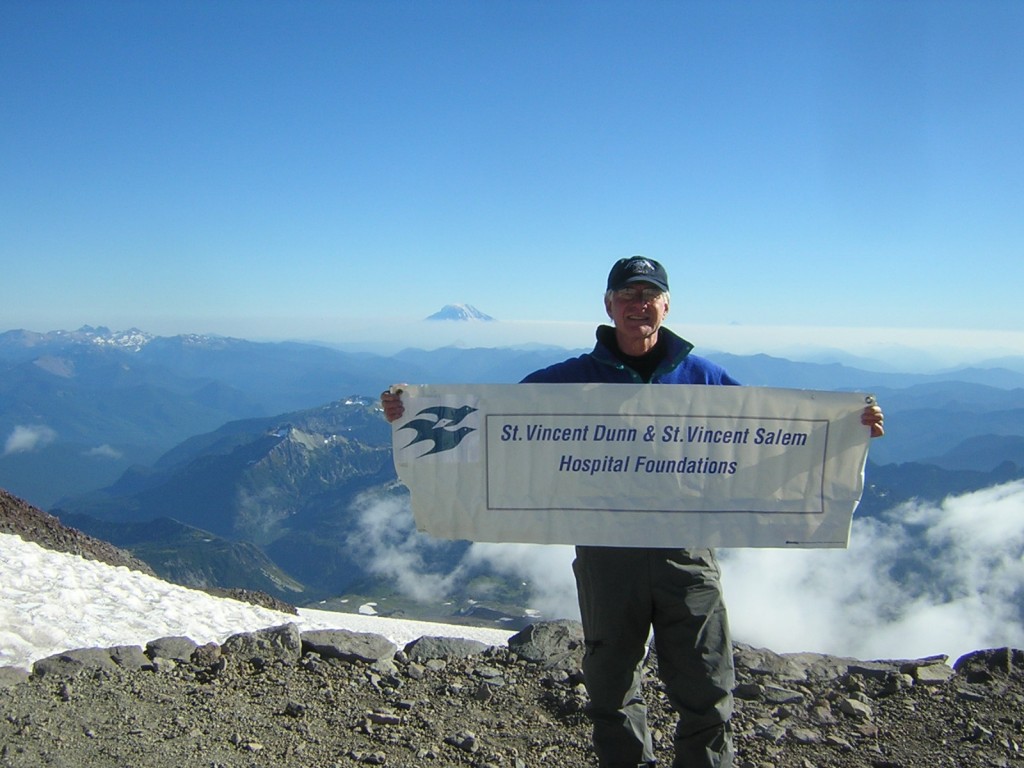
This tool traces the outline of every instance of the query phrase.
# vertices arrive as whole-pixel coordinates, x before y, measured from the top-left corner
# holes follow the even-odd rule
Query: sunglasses
[[[642,289],[624,288],[614,292],[615,297],[621,301],[630,303],[639,300],[645,303],[655,301],[665,294],[663,291],[657,288],[646,288]]]

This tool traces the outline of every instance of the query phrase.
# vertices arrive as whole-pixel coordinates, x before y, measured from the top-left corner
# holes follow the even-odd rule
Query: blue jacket
[[[600,326],[597,330],[597,342],[593,351],[534,372],[523,379],[521,383],[643,383],[641,377],[614,354],[609,343],[609,334],[614,334],[614,329],[608,326]],[[726,385],[739,385],[738,381],[734,379],[720,366],[704,358],[690,354],[693,345],[662,326],[658,333],[667,339],[666,355],[652,376],[650,383]]]

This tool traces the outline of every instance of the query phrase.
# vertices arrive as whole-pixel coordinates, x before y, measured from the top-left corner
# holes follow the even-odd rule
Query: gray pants
[[[674,741],[675,751],[674,768],[726,768],[732,765],[733,753],[730,727],[735,681],[731,643],[721,587],[719,567],[713,551],[647,548],[577,547],[574,566],[586,647],[583,670],[590,701],[587,712],[593,724],[594,747],[602,768],[643,765],[654,762],[653,746],[646,719],[646,707],[640,691],[641,669],[650,630],[653,626],[659,673],[666,689],[669,701],[679,717]]]

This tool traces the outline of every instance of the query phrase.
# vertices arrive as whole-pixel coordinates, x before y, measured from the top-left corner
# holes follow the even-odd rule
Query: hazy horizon
[[[692,324],[671,315],[665,325],[692,342],[698,354],[768,355],[806,362],[835,362],[877,364],[885,370],[912,373],[933,373],[1008,358],[1024,357],[1024,332],[911,328],[804,326],[761,326]],[[256,325],[243,323],[171,323],[148,327],[139,323],[75,322],[56,326],[23,324],[0,332],[19,330],[41,333],[105,327],[116,333],[134,328],[155,336],[202,335],[228,337],[267,343],[296,342],[327,346],[348,351],[370,352],[388,356],[410,347],[431,350],[453,346],[493,348],[542,346],[576,350],[593,347],[595,327],[608,320],[596,316],[593,321],[483,321],[368,319],[340,319],[315,326],[270,322]]]

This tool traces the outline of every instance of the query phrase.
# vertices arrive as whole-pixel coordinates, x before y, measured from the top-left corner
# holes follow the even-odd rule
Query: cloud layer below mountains
[[[1024,647],[1024,480],[946,499],[942,504],[906,504],[894,508],[878,519],[855,517],[848,549],[794,550],[762,549],[720,550],[724,587],[735,639],[779,652],[818,652],[862,658],[913,658],[946,653],[952,660],[969,651],[1001,646]],[[434,569],[438,550],[449,545],[416,533],[407,502],[396,498],[383,502],[363,499],[358,536],[365,542],[364,555],[380,575],[395,577],[409,596],[440,601],[473,569],[484,565],[531,585],[532,605],[545,618],[579,618],[571,566],[572,547],[510,544],[472,544],[456,569]]]
[[[855,518],[849,550],[739,550],[723,553],[724,579],[736,637],[779,651],[809,650],[866,658],[905,658],[944,653],[954,658],[973,650],[1004,646],[1024,648],[1024,484],[1020,481],[946,499],[942,504],[905,504],[892,509],[881,519]]]

